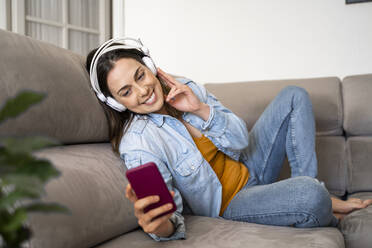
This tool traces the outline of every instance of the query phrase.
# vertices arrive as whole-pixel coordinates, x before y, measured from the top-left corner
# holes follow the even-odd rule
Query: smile
[[[154,91],[151,96],[144,104],[149,105],[153,104],[156,100],[155,93]]]

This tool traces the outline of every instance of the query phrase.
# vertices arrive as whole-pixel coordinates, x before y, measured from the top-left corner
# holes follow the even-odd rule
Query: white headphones
[[[99,100],[105,103],[112,108],[119,112],[123,112],[127,109],[125,106],[118,102],[113,98],[108,96],[108,97],[104,96],[99,87],[97,75],[97,64],[100,57],[107,52],[119,49],[135,49],[141,52],[145,55],[142,60],[147,67],[151,70],[154,75],[157,75],[157,70],[155,65],[153,61],[149,55],[149,50],[141,43],[140,39],[128,38],[130,37],[125,38],[117,38],[111,39],[107,41],[99,47],[95,53],[91,62],[90,69],[90,79],[91,85],[97,96]],[[111,46],[113,43],[117,43],[115,45]]]

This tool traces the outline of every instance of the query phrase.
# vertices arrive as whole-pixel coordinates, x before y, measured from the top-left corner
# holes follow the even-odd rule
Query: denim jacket
[[[154,234],[148,234],[157,241],[173,240],[185,238],[185,226],[182,214],[183,210],[183,200],[186,202],[193,214],[212,217],[219,217],[222,197],[222,187],[218,178],[212,168],[199,151],[185,126],[177,119],[168,115],[152,113],[145,115],[136,115],[127,131],[121,140],[119,147],[120,156],[125,162],[128,169],[151,161],[156,163],[169,190],[173,190],[175,194],[174,199],[178,210],[169,218],[175,227],[175,232],[167,238],[160,237]],[[196,128],[214,143],[218,149],[233,159],[239,161],[241,151],[248,146],[248,132],[245,122],[225,107],[202,85],[185,78],[175,78],[181,83],[188,85],[199,99],[210,106],[210,113],[207,121],[189,112],[183,114],[183,119]]]

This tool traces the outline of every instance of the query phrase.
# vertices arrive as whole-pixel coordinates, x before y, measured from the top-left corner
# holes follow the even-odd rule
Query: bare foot
[[[333,214],[337,219],[342,220],[343,220],[343,218],[348,214],[334,213]]]
[[[352,211],[365,208],[372,204],[372,199],[363,200],[356,198],[351,198],[346,201],[341,200],[337,198],[331,197],[332,203],[332,208],[334,213],[345,214],[351,213]]]

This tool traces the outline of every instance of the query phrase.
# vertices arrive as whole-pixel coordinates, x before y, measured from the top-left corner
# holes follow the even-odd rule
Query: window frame
[[[0,28],[6,30],[10,31],[11,29],[11,18],[10,14],[11,8],[11,0],[0,0]]]
[[[12,0],[11,13],[12,24],[11,27],[11,31],[24,35],[26,35],[25,30],[26,21],[37,23],[50,25],[50,26],[62,28],[62,47],[69,50],[69,43],[68,45],[69,37],[69,30],[74,30],[86,33],[98,35],[100,44],[109,39],[111,35],[111,25],[113,17],[109,18],[111,11],[110,7],[114,5],[110,1],[104,0],[105,1],[100,0],[98,1],[99,5],[99,30],[95,29],[76,26],[68,23],[68,0],[62,0],[62,23],[57,22],[29,16],[26,16],[25,9],[25,0]]]

